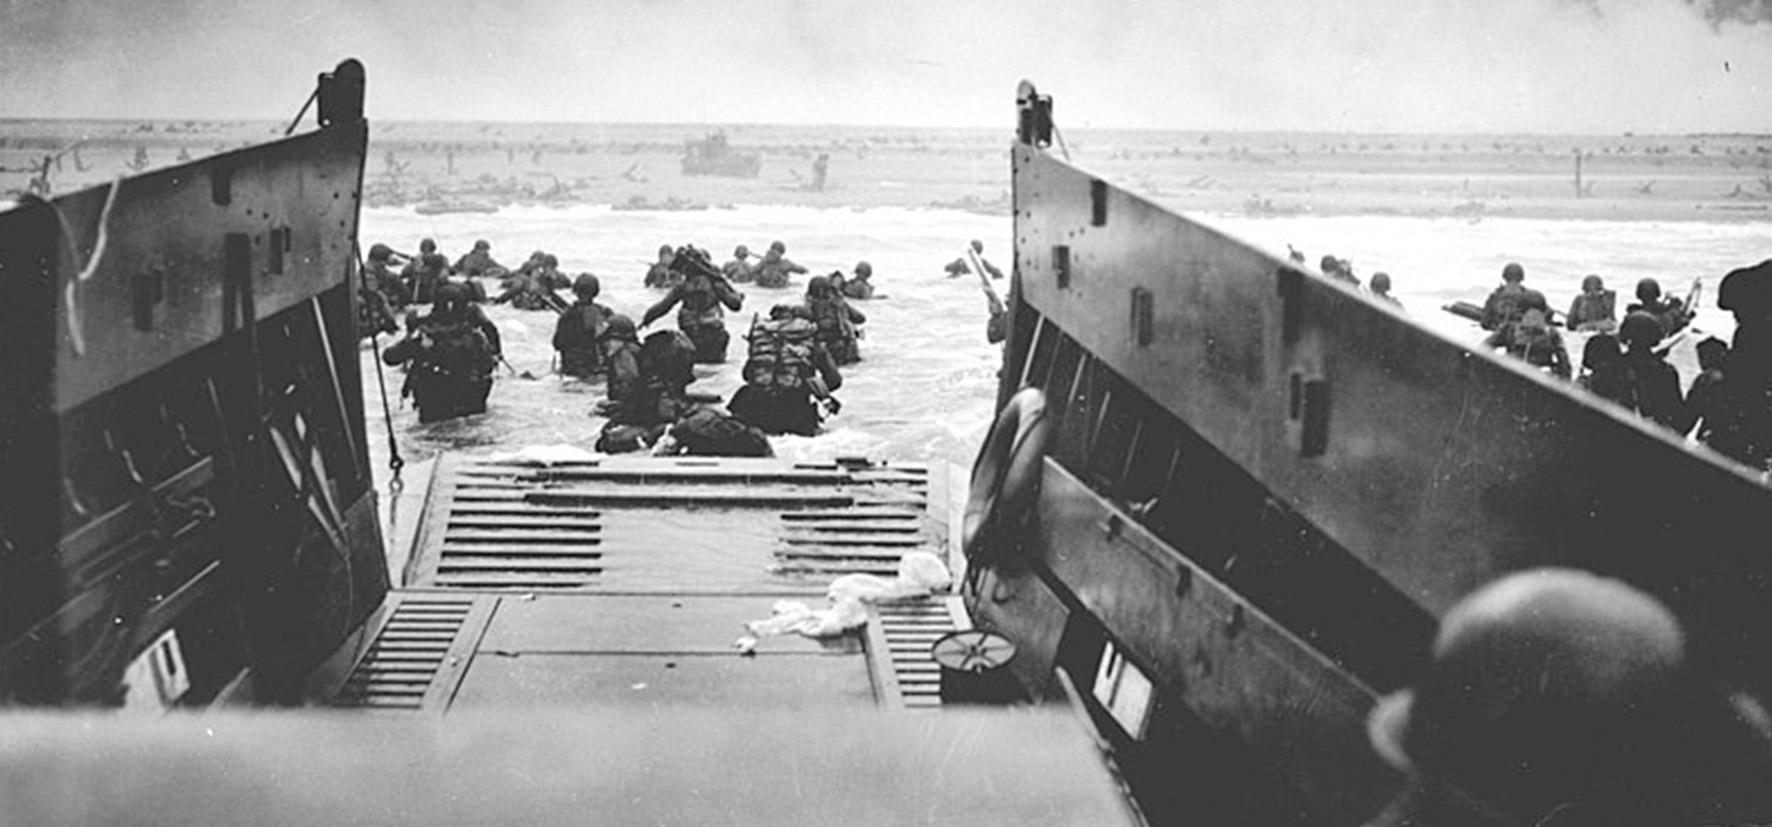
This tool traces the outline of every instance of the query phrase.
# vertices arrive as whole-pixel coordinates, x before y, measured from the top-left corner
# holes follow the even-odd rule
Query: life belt
[[[1042,461],[1048,450],[1052,426],[1045,415],[1045,395],[1039,388],[1029,387],[1015,393],[995,420],[973,469],[962,531],[963,548],[969,560],[987,558],[1000,547],[1034,502],[1042,470]]]

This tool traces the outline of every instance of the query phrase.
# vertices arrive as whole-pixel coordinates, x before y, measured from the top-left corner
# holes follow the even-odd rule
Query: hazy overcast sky
[[[1068,3],[1039,0],[220,0],[0,0],[0,117],[286,118],[304,101],[315,74],[352,55],[368,65],[371,118],[1006,126],[1017,80],[1028,77],[1057,99],[1060,126],[1246,130],[1622,132],[1772,131],[1772,0],[1108,0]]]

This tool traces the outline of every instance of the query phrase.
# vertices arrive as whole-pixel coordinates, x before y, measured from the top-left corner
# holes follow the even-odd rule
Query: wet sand
[[[1393,215],[1479,219],[1486,217],[1655,221],[1757,222],[1772,219],[1772,136],[1539,136],[1079,131],[1062,135],[1073,161],[1113,182],[1182,211],[1252,215]],[[743,204],[825,207],[938,206],[1007,215],[1009,194],[1008,131],[848,127],[733,126],[724,128],[733,150],[759,158],[757,177],[690,176],[680,169],[686,143],[706,136],[714,128],[694,125],[459,123],[374,123],[365,186],[368,205],[490,210],[513,204],[604,204],[697,209]],[[13,121],[0,121],[0,194],[24,190],[45,155],[59,155],[48,176],[55,193],[100,183],[118,174],[161,167],[281,135],[285,125],[247,122]],[[826,186],[812,189],[812,162],[821,153],[830,155]]]

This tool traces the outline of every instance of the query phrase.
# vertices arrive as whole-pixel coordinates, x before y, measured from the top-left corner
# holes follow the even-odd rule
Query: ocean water
[[[948,278],[942,265],[962,255],[968,239],[984,240],[987,257],[1009,270],[1011,218],[940,209],[840,209],[741,205],[731,209],[672,212],[613,211],[604,206],[508,208],[494,214],[419,215],[407,209],[367,209],[362,215],[362,239],[409,252],[429,236],[453,259],[484,238],[500,261],[513,266],[538,249],[555,253],[566,273],[594,272],[603,284],[602,302],[637,319],[662,294],[642,287],[642,276],[661,244],[702,246],[723,263],[738,243],[760,252],[776,239],[786,242],[789,257],[819,275],[869,260],[881,299],[855,303],[867,316],[860,364],[844,369],[843,408],[819,437],[777,437],[777,454],[798,460],[858,456],[969,466],[991,418],[1000,349],[985,342],[987,305],[976,277]],[[1528,284],[1544,292],[1555,308],[1566,308],[1585,274],[1598,273],[1627,303],[1639,278],[1656,277],[1670,294],[1684,295],[1694,278],[1704,278],[1707,293],[1694,328],[1728,338],[1733,322],[1714,306],[1714,285],[1727,270],[1772,257],[1772,229],[1765,225],[1484,219],[1478,221],[1397,217],[1252,217],[1227,215],[1194,217],[1278,255],[1295,246],[1314,264],[1324,253],[1351,260],[1362,278],[1382,269],[1393,276],[1394,291],[1410,314],[1447,336],[1475,342],[1474,326],[1438,309],[1452,300],[1482,301],[1509,260],[1525,265]],[[553,374],[552,313],[518,311],[504,306],[487,308],[501,330],[512,370],[502,371],[485,415],[423,426],[397,396],[402,376],[396,369],[386,372],[393,427],[403,459],[420,462],[445,449],[510,449],[527,445],[575,445],[589,450],[603,421],[587,414],[604,389]],[[798,301],[804,289],[804,275],[787,290],[767,290],[744,284],[745,309],[727,317],[734,337],[727,365],[701,368],[695,389],[728,397],[738,387],[744,329],[773,303]],[[362,352],[375,467],[384,475],[388,449],[373,356]],[[674,310],[652,328],[674,324]]]

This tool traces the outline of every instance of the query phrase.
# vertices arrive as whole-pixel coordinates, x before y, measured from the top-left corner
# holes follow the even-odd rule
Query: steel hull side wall
[[[8,491],[32,492],[0,508],[0,703],[111,705],[125,702],[125,666],[168,631],[179,637],[192,687],[171,703],[198,706],[226,696],[277,702],[299,699],[300,677],[373,611],[388,587],[365,443],[356,335],[354,245],[367,126],[360,121],[187,164],[0,213],[0,285],[6,357],[0,380],[0,470]]]
[[[103,209],[113,187],[102,185],[53,199],[66,235],[53,281],[56,286],[55,408],[63,412],[216,339],[241,325],[241,284],[225,280],[227,235],[243,234],[249,243],[251,308],[261,320],[307,300],[344,281],[352,265],[368,123],[358,121],[117,181],[116,200],[106,221]],[[138,297],[145,291],[158,298],[144,310],[149,330],[138,324]],[[89,278],[68,289],[76,273],[92,266]],[[79,329],[85,356],[73,348],[74,329]],[[94,256],[102,225],[106,241],[102,255]]]
[[[1668,434],[1513,362],[1464,347],[1349,289],[1161,209],[1026,146],[1014,148],[1019,339],[1051,326],[1074,338],[1083,355],[1137,388],[1299,517],[1298,530],[1323,534],[1323,554],[1338,555],[1369,570],[1431,616],[1441,613],[1469,589],[1505,571],[1543,565],[1575,565],[1628,579],[1664,599],[1687,621],[1702,655],[1764,696],[1772,686],[1772,561],[1763,552],[1772,517],[1772,492],[1712,453],[1688,450]],[[1141,505],[1142,519],[1154,523],[1199,504],[1173,489]],[[1080,477],[1090,426],[1061,432],[1055,450]],[[1040,341],[1012,341],[1009,354],[1028,354],[1020,370],[1007,365],[1006,381],[1017,381],[1039,357]],[[1396,661],[1419,657],[1419,652],[1396,651]]]

